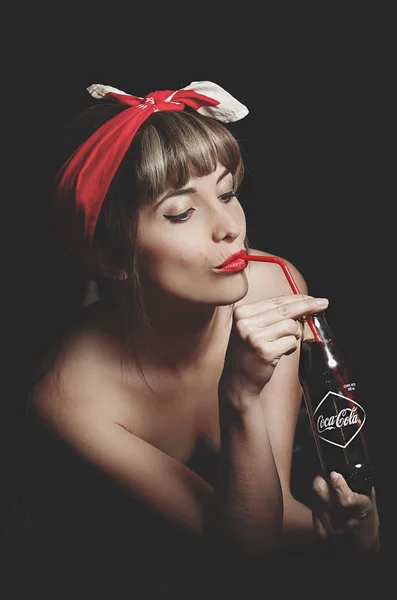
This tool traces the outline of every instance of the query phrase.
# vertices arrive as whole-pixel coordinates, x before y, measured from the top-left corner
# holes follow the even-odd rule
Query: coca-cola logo
[[[318,436],[324,441],[342,448],[346,448],[356,436],[362,428],[366,419],[366,415],[364,409],[355,401],[340,394],[333,392],[328,392],[319,404],[313,414]]]

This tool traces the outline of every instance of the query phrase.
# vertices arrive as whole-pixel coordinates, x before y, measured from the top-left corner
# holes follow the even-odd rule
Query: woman
[[[78,554],[73,567],[96,578],[111,554],[118,576],[139,577],[143,589],[163,565],[164,577],[174,564],[176,576],[181,577],[194,557],[201,569],[205,557],[222,550],[227,556],[260,561],[297,551],[326,553],[336,540],[346,551],[368,556],[378,553],[378,518],[374,490],[370,497],[353,493],[339,473],[328,483],[318,475],[313,484],[316,500],[310,508],[295,500],[290,491],[291,458],[301,397],[298,373],[301,316],[324,310],[329,301],[310,297],[303,277],[291,263],[287,263],[302,294],[294,296],[278,264],[238,261],[238,253],[268,254],[248,246],[244,212],[237,195],[244,174],[239,145],[224,123],[244,118],[248,109],[212,82],[194,82],[184,90],[154,92],[141,99],[105,86],[90,86],[89,92],[100,101],[74,120],[62,138],[64,153],[56,180],[53,207],[54,229],[62,244],[91,280],[97,281],[98,295],[86,301],[78,316],[53,340],[32,382],[29,399],[33,492],[37,523],[47,522],[58,564]],[[119,552],[124,540],[130,550]]]

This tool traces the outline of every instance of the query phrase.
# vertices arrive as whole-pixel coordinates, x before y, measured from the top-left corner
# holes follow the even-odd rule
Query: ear
[[[96,243],[93,247],[93,257],[96,270],[104,277],[116,280],[125,280],[129,277],[126,271],[122,269],[117,269],[109,264],[109,262],[105,256],[105,253]]]

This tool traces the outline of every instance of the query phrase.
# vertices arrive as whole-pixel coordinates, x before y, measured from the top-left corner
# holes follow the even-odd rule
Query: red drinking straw
[[[286,277],[294,294],[300,294],[299,289],[288,267],[284,260],[280,258],[271,256],[265,256],[251,255],[245,254],[240,258],[247,261],[255,261],[276,263],[280,265],[283,270]],[[306,318],[308,324],[313,334],[316,341],[322,341],[319,335],[316,327],[310,315],[307,315]]]

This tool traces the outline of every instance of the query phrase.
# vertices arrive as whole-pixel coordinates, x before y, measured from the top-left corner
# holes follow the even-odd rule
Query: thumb
[[[351,490],[343,476],[339,473],[332,471],[329,477],[332,496],[333,496],[335,505],[345,510],[350,516],[361,517],[365,517],[370,510],[372,505],[370,500],[367,495],[357,493]]]

